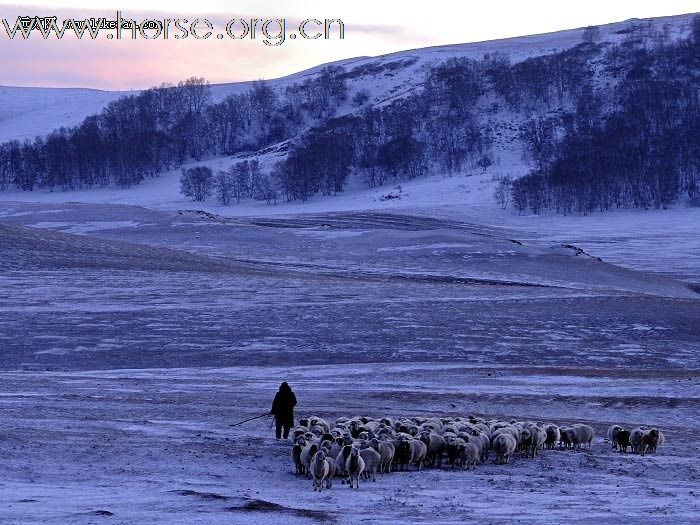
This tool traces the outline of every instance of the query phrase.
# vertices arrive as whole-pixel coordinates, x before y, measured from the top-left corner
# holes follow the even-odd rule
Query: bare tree
[[[181,193],[189,197],[198,202],[205,201],[207,196],[211,195],[212,192],[214,179],[212,170],[205,166],[197,166],[183,171],[180,179],[181,187]]]
[[[214,184],[215,191],[217,198],[222,205],[229,205],[232,201],[234,197],[234,177],[230,172],[218,171]]]

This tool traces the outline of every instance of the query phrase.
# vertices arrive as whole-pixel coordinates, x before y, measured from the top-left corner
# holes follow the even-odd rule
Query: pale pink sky
[[[452,0],[409,1],[395,2],[387,0],[287,0],[283,2],[268,0],[200,0],[196,2],[125,0],[33,0],[31,4],[20,5],[15,1],[0,0],[0,18],[6,18],[11,27],[19,15],[71,18],[102,17],[113,19],[118,8],[127,16],[138,21],[149,18],[209,19],[214,25],[214,35],[210,39],[108,40],[103,36],[93,41],[86,37],[81,41],[69,36],[60,41],[53,37],[46,42],[36,33],[27,40],[8,38],[0,20],[0,61],[3,65],[0,85],[53,86],[62,87],[75,86],[108,89],[138,89],[195,75],[205,77],[214,83],[277,77],[333,60],[379,54],[425,46],[478,41],[559,30],[628,19],[679,14],[700,11],[700,0],[676,0],[669,2],[642,0],[635,1],[589,0],[585,2],[564,2],[560,0],[490,0],[486,2],[459,2]],[[345,40],[287,40],[278,47],[267,47],[262,41],[217,39],[229,18],[287,18],[287,33],[298,33],[297,23],[304,18],[339,18],[345,22]]]

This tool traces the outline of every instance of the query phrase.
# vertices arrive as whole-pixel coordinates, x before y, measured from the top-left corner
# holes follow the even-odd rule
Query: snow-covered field
[[[0,523],[339,523],[696,523],[700,522],[700,209],[679,204],[670,210],[624,210],[585,216],[524,216],[498,207],[493,199],[496,175],[520,175],[526,171],[510,133],[496,143],[497,163],[491,168],[450,177],[438,174],[370,190],[353,180],[343,195],[272,205],[249,201],[230,206],[187,201],[179,192],[179,170],[162,174],[134,188],[0,193],[0,466]],[[289,443],[275,442],[267,420],[231,428],[229,424],[267,411],[280,381],[289,381],[299,397],[298,416],[479,416],[592,425],[598,433],[591,451],[546,451],[534,460],[517,453],[511,465],[485,464],[472,471],[430,469],[388,474],[352,493],[339,483],[330,491],[314,493],[308,480],[294,476]],[[367,88],[377,105],[415,90],[425,66],[451,56],[481,57],[485,52],[507,52],[513,60],[577,44],[581,29],[502,41],[439,47],[344,61],[353,89]],[[24,139],[77,123],[124,93],[0,87],[0,140]],[[657,426],[666,434],[667,444],[647,457],[614,453],[601,437],[611,423]],[[605,41],[621,40],[632,22],[602,27]],[[242,83],[213,86],[214,100],[249,87]],[[222,156],[198,163],[225,170],[236,160]],[[314,73],[318,68],[273,81],[277,89]],[[672,30],[686,32],[690,17],[673,18]],[[355,111],[346,103],[338,112]]]
[[[14,202],[0,207],[0,344],[3,349],[0,395],[4,416],[0,449],[4,471],[0,486],[0,516],[2,523],[252,523],[406,523],[521,522],[618,523],[623,521],[695,523],[698,516],[699,434],[700,296],[673,276],[698,283],[699,266],[669,267],[657,249],[639,258],[654,274],[612,266],[613,247],[602,261],[559,244],[567,220],[531,218],[527,228],[518,228],[515,219],[479,223],[447,205],[420,214],[401,209],[261,217],[226,218],[201,211],[173,211],[126,205]],[[338,483],[330,492],[314,493],[308,480],[294,476],[288,444],[276,442],[266,420],[234,428],[228,424],[266,411],[278,384],[289,380],[300,399],[298,414],[315,414],[332,419],[344,415],[478,415],[593,425],[598,435],[590,452],[546,451],[536,460],[517,455],[511,465],[481,464],[474,472],[431,469],[386,475],[353,493]],[[668,443],[650,456],[617,455],[600,438],[609,424],[660,426]],[[644,230],[630,232],[617,257],[635,243],[653,243]]]
[[[2,441],[4,472],[0,493],[3,523],[275,523],[540,523],[620,523],[696,523],[700,509],[697,484],[699,476],[697,410],[697,374],[681,370],[656,370],[652,377],[642,371],[611,374],[605,370],[550,367],[481,367],[470,365],[387,363],[347,365],[158,369],[85,372],[1,373],[0,397],[5,415]],[[261,413],[282,378],[290,381],[298,393],[301,412],[332,418],[342,415],[487,414],[565,423],[582,421],[592,423],[599,435],[609,423],[637,424],[652,423],[663,426],[669,445],[646,457],[617,454],[597,437],[591,451],[546,451],[534,460],[517,455],[509,466],[483,464],[474,471],[430,469],[381,475],[375,483],[363,482],[355,492],[337,482],[332,490],[314,493],[308,480],[294,476],[289,444],[274,441],[267,419],[231,429],[228,424]]]
[[[497,232],[502,236],[556,243],[573,244],[610,262],[625,267],[669,275],[689,282],[700,283],[700,208],[687,207],[683,202],[668,210],[619,210],[585,216],[519,215],[514,209],[501,210],[492,196],[495,188],[494,176],[505,171],[503,166],[495,166],[486,173],[476,173],[470,176],[452,176],[434,175],[373,189],[366,189],[357,184],[342,194],[329,197],[317,196],[306,202],[279,202],[273,206],[250,200],[224,207],[214,202],[194,203],[179,193],[179,170],[146,181],[133,189],[100,189],[66,192],[0,192],[0,220],[21,213],[34,213],[18,210],[29,203],[41,203],[41,217],[26,224],[37,226],[57,221],[51,214],[51,208],[62,210],[67,203],[126,205],[169,211],[198,210],[234,220],[267,217],[323,216],[350,213],[413,214],[473,225]],[[76,216],[74,223],[52,226],[68,232],[101,227],[95,224],[86,224],[84,217]],[[215,159],[207,163],[214,169],[227,169],[232,161],[228,159]],[[514,160],[507,166],[507,173],[526,169]],[[383,199],[390,194],[400,198]]]

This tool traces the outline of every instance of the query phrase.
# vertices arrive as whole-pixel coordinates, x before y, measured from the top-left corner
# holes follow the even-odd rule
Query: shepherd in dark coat
[[[287,382],[283,382],[280,387],[274,398],[270,414],[275,416],[276,428],[276,439],[280,439],[280,437],[288,438],[290,430],[294,423],[293,409],[297,403],[296,397]]]

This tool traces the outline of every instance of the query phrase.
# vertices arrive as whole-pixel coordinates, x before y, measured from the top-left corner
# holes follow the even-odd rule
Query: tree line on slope
[[[60,130],[24,143],[13,141],[0,145],[0,190],[13,186],[25,190],[44,188],[66,190],[111,185],[129,187],[166,170],[213,155],[237,155],[251,159],[234,163],[228,170],[216,173],[203,165],[182,172],[181,192],[197,201],[214,195],[223,205],[250,198],[274,202],[278,199],[305,200],[316,194],[330,195],[343,191],[350,176],[357,176],[370,188],[436,171],[451,174],[490,166],[495,160],[492,146],[500,115],[507,110],[523,123],[519,131],[524,157],[533,170],[521,179],[501,178],[496,197],[504,208],[511,202],[519,211],[581,213],[618,207],[663,207],[685,194],[698,195],[698,108],[698,70],[700,18],[696,17],[689,38],[675,41],[662,30],[656,34],[644,33],[644,26],[620,29],[627,38],[619,45],[601,43],[598,28],[586,28],[579,46],[513,63],[504,54],[486,54],[482,59],[450,58],[427,69],[418,89],[393,101],[371,104],[368,91],[361,88],[350,98],[347,82],[354,73],[332,65],[303,81],[279,90],[260,80],[249,89],[213,103],[209,85],[204,79],[192,78],[175,85],[164,85],[118,100],[74,128]],[[273,146],[283,159],[273,165],[257,161]],[[335,118],[340,105],[351,103],[356,110]]]
[[[497,200],[504,203],[504,190],[510,187],[512,203],[520,213],[528,209],[535,213],[549,210],[562,214],[584,214],[616,208],[666,208],[684,195],[697,202],[700,197],[700,39],[700,17],[694,17],[689,38],[673,41],[658,39],[651,45],[641,41],[630,40],[607,50],[604,59],[607,74],[619,79],[614,87],[589,85],[579,92],[573,110],[555,119],[539,117],[528,120],[521,131],[525,154],[534,169],[526,176],[515,180],[503,179],[496,191]]]
[[[230,155],[249,150],[256,150],[295,135],[317,119],[327,118],[347,96],[347,87],[341,76],[342,68],[330,66],[321,70],[319,74],[303,82],[290,85],[281,96],[263,81],[253,83],[252,88],[242,93],[229,95],[219,102],[212,102],[211,88],[203,78],[192,77],[175,85],[165,84],[112,102],[98,114],[88,117],[77,127],[57,129],[47,136],[24,142],[15,140],[0,144],[0,191],[12,187],[27,191],[39,188],[54,190],[71,190],[114,185],[127,188],[191,160],[198,160],[208,155]]]

